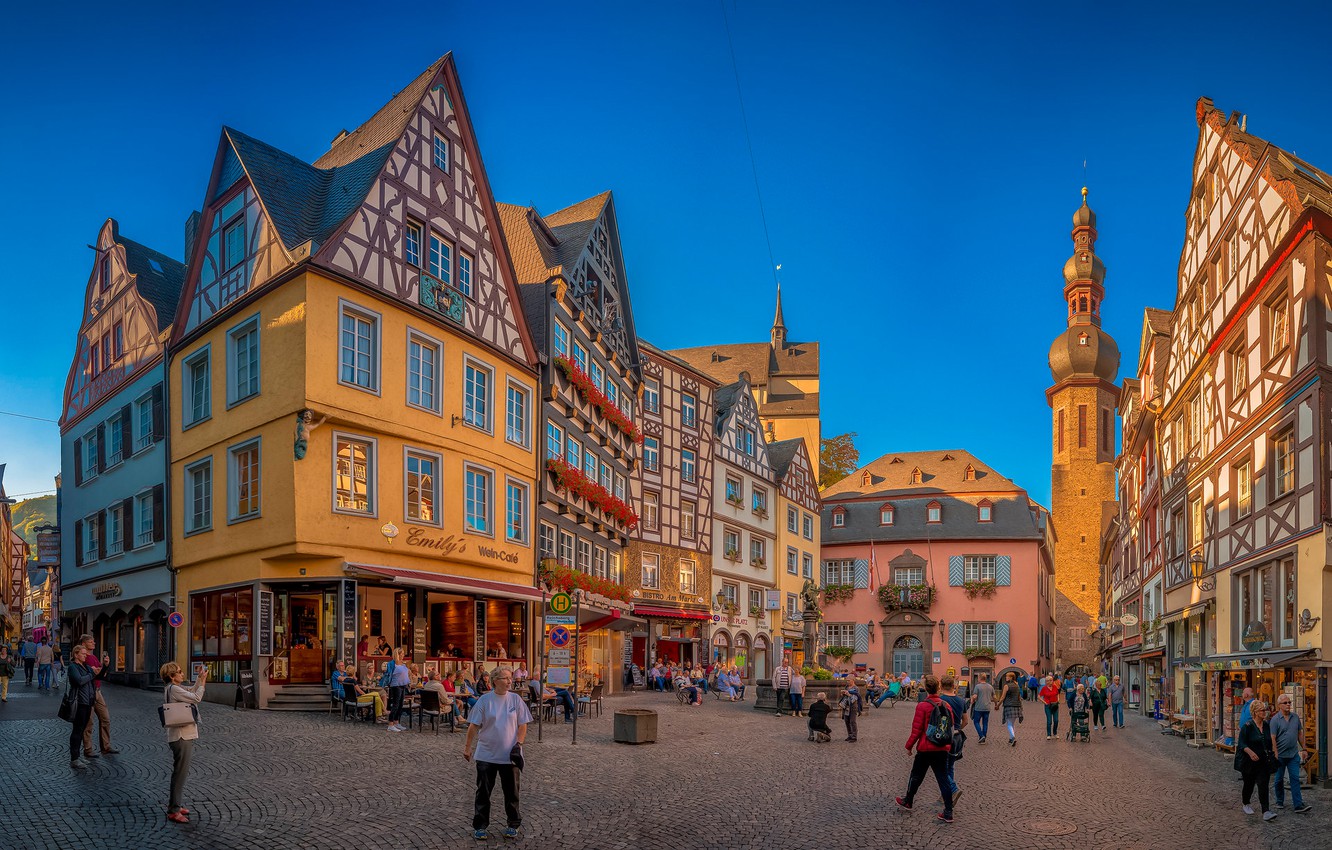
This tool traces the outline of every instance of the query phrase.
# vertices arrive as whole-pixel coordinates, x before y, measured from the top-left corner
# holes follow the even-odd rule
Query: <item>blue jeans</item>
[[[1051,705],[1047,703],[1045,706],[1047,735],[1058,735],[1059,715],[1058,704]]]
[[[52,683],[52,664],[40,664],[38,667],[38,680],[39,688],[45,689],[50,687]]]
[[[1278,758],[1278,765],[1275,775],[1275,803],[1279,805],[1284,804],[1284,781],[1288,775],[1291,788],[1293,806],[1298,809],[1303,806],[1300,778],[1300,768],[1301,762],[1299,754],[1284,758]]]
[[[794,711],[798,713],[803,711],[803,693],[791,693],[790,696],[791,706]]]
[[[1112,722],[1115,727],[1123,727],[1124,723],[1124,705],[1121,701],[1120,703],[1112,703]]]
[[[877,708],[881,707],[882,703],[889,698],[890,694],[889,690],[885,688],[873,702],[874,706]]]
[[[948,781],[950,786],[951,792],[955,794],[959,789],[954,777],[954,767],[956,760],[950,755],[947,760],[947,767],[946,771]]]
[[[973,714],[973,720],[979,738],[983,740],[987,738],[990,711],[975,711]]]

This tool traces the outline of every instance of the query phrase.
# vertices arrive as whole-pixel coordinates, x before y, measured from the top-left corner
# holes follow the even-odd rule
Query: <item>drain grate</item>
[[[1043,836],[1062,836],[1071,834],[1077,831],[1077,825],[1070,821],[1052,818],[1031,818],[1017,821],[1014,825],[1020,832]]]

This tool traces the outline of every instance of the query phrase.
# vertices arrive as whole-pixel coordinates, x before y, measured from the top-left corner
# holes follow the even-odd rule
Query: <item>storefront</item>
[[[64,587],[62,602],[67,612],[63,633],[57,636],[67,645],[83,634],[93,634],[99,654],[105,652],[112,656],[114,672],[108,675],[109,681],[142,687],[158,683],[160,666],[172,657],[171,629],[168,625],[170,590],[170,579],[164,570],[154,569]]]
[[[642,667],[649,666],[655,659],[691,667],[709,663],[704,648],[704,628],[711,616],[701,609],[635,604],[634,615],[645,620],[646,626],[633,634],[632,661]]]
[[[1277,695],[1291,695],[1293,712],[1302,718],[1305,735],[1305,747],[1312,754],[1306,768],[1309,776],[1319,781],[1327,780],[1327,756],[1325,743],[1320,748],[1320,740],[1325,741],[1319,703],[1320,692],[1326,697],[1327,670],[1313,657],[1313,650],[1246,652],[1207,656],[1200,666],[1210,678],[1208,687],[1219,709],[1208,722],[1215,738],[1232,746],[1238,735],[1245,688],[1252,688],[1256,698],[1275,706]]]

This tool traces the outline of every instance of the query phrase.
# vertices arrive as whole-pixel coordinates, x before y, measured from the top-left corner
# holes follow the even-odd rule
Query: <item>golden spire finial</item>
[[[1088,193],[1088,189],[1085,185],[1081,190],[1082,197],[1085,205]]]

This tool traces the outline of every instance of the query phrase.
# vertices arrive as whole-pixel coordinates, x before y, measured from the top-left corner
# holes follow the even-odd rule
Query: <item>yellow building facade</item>
[[[779,663],[782,653],[789,653],[796,668],[804,666],[803,623],[803,604],[799,595],[807,579],[818,585],[817,572],[821,538],[821,504],[818,493],[817,469],[802,438],[794,438],[769,444],[769,454],[777,481],[777,532],[774,553],[780,608],[769,610]]]

